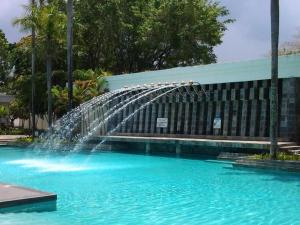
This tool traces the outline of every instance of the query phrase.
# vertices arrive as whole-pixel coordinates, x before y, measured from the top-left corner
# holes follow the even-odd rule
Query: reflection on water
[[[39,172],[70,172],[86,170],[92,169],[88,167],[76,164],[72,164],[64,162],[59,162],[47,160],[35,159],[21,159],[23,160],[18,160],[8,161],[7,164],[19,165],[20,166],[26,168],[34,168],[39,170]]]
[[[50,201],[46,201],[44,202],[27,204],[16,206],[8,207],[0,209],[0,213],[2,214],[7,213],[28,213],[37,212],[35,213],[49,212],[56,211],[57,209],[56,200],[52,200]]]

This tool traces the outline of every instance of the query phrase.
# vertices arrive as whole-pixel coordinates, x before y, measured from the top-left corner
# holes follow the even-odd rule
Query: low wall
[[[197,85],[182,87],[175,91],[165,95],[140,110],[141,102],[130,105],[115,119],[109,121],[106,128],[106,132],[112,130],[115,125],[120,122],[134,111],[138,110],[135,116],[126,122],[117,132],[121,134],[157,135],[162,136],[175,135],[214,135],[212,136],[255,138],[268,139],[269,134],[270,112],[270,80],[258,80],[256,81],[238,82],[202,85]],[[279,80],[279,119],[280,121],[279,134],[282,139],[286,141],[298,141],[299,133],[300,111],[299,102],[300,78],[285,78]],[[128,98],[134,94],[132,92],[127,95],[123,95],[112,104],[116,104]],[[202,89],[207,93],[203,93]]]
[[[93,148],[101,141],[105,140],[105,143],[98,147],[102,150],[110,150],[124,152],[140,153],[145,154],[145,153],[153,155],[158,154],[165,154],[181,156],[188,155],[201,156],[205,155],[207,156],[216,157],[223,153],[237,153],[256,154],[260,154],[268,152],[270,146],[269,142],[226,140],[204,139],[158,137],[151,137],[107,136],[93,137],[85,147],[86,148]]]

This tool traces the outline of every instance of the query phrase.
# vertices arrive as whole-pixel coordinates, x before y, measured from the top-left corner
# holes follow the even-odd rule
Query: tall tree
[[[67,3],[67,66],[68,86],[68,111],[71,111],[72,109],[73,88],[73,79],[72,75],[73,65],[73,55],[72,51],[73,39],[73,2],[72,0],[68,0]]]
[[[270,148],[270,159],[276,159],[276,157],[278,146],[278,55],[279,33],[279,0],[271,0],[271,85],[270,108],[270,139],[271,143]]]
[[[187,0],[183,1],[173,0],[118,0],[102,1],[101,3],[97,0],[79,0],[73,3],[75,8],[74,39],[74,58],[80,56],[79,60],[74,60],[74,66],[94,69],[100,68],[115,73],[128,73],[182,66],[212,63],[216,61],[216,56],[214,53],[214,47],[222,43],[222,37],[226,29],[226,25],[234,20],[228,19],[229,11],[224,7],[215,1],[207,0]]]
[[[52,69],[53,59],[56,53],[57,46],[62,42],[62,37],[64,29],[65,19],[65,15],[61,12],[60,12],[55,3],[55,1],[48,1],[48,5],[41,5],[39,16],[39,37],[43,40],[45,48],[46,62],[47,89],[48,108],[48,127],[51,128],[52,124],[53,115],[52,104],[53,106],[52,99],[51,91],[52,83]]]
[[[5,36],[5,35],[1,29],[0,30],[0,81],[5,81],[5,79],[6,79],[9,67],[9,62],[8,58],[9,52],[9,44]]]
[[[15,19],[13,23],[15,25],[20,25],[22,30],[25,31],[31,30],[31,120],[32,134],[33,140],[35,136],[36,125],[35,118],[36,113],[35,98],[35,81],[36,59],[36,32],[38,20],[38,11],[35,0],[31,0],[29,3],[29,6],[24,6],[26,13],[24,17],[22,18]]]
[[[65,25],[65,15],[58,9],[57,1],[53,0],[52,1],[48,0],[46,6],[46,1],[40,0],[38,6],[25,7],[27,13],[31,8],[32,14],[27,14],[23,17],[15,20],[14,23],[21,25],[23,30],[34,29],[31,36],[32,40],[32,72],[33,70],[32,78],[33,82],[35,78],[34,74],[36,67],[36,48],[37,44],[36,41],[38,41],[38,49],[41,57],[45,58],[47,83],[47,95],[48,126],[51,127],[53,114],[52,111],[52,99],[51,90],[52,62],[59,44],[61,42],[64,29]],[[32,96],[34,104],[35,101],[34,94]],[[35,125],[34,117],[32,120]],[[35,88],[33,83],[33,85],[33,91]],[[37,34],[37,40],[35,39]]]
[[[32,48],[31,67],[31,93],[32,91],[31,98],[31,103],[32,127],[32,138],[34,141],[36,127],[35,118],[36,113],[35,112],[35,53],[35,41],[36,43],[35,30],[36,26],[34,18],[35,18],[35,0],[32,0],[31,5],[32,3],[32,21],[33,23],[31,25],[31,35],[32,41],[31,39],[32,44]]]

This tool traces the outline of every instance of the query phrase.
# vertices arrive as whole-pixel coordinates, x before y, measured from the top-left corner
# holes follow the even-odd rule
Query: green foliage
[[[15,141],[18,143],[25,143],[29,144],[32,143],[33,139],[32,141],[32,137],[21,137],[23,138],[19,138]]]
[[[15,100],[11,103],[10,108],[10,113],[11,113],[17,117],[27,119],[29,118],[30,107],[31,97],[31,76],[21,75],[16,77],[9,82],[10,92],[8,93],[15,96]],[[46,103],[46,78],[45,74],[37,73],[35,81],[36,81],[36,96],[38,96],[36,99],[36,113],[42,117],[45,113],[47,108]]]
[[[30,61],[31,55],[31,37],[23,37],[18,43],[14,44],[14,45],[10,53],[10,62],[14,65],[16,70],[15,73],[19,75],[26,75],[31,73],[31,65]],[[41,68],[40,66],[42,61],[40,59],[40,55],[38,55],[37,60],[38,58],[37,65],[38,65],[37,70],[40,70]]]
[[[107,72],[104,72],[100,70],[94,70],[90,69],[86,70],[82,69],[78,69],[73,72],[73,79],[75,80],[84,81],[91,80],[95,80],[99,78],[102,78],[106,76],[110,76],[111,74]]]
[[[67,81],[67,73],[65,71],[61,70],[55,70],[54,72],[53,70],[52,77],[52,83],[53,85],[57,85],[63,87],[66,85]]]
[[[39,8],[38,15],[37,31],[38,39],[43,44],[41,49],[44,55],[48,55],[52,59],[56,61],[63,60],[63,59],[54,57],[58,56],[65,45],[66,21],[66,15],[62,12],[61,12],[56,4],[55,3],[44,5]]]
[[[1,106],[0,104],[0,118],[3,118],[8,116],[8,110],[5,106]]]
[[[9,44],[5,36],[5,35],[1,29],[0,30],[0,82],[6,81],[5,80],[8,74],[9,70],[9,59],[8,61],[9,53]]]
[[[23,104],[23,102],[17,99],[15,99],[10,103],[9,108],[9,115],[11,120],[18,119],[16,118],[25,119],[29,119],[29,112],[26,106],[26,105]]]
[[[30,134],[30,130],[21,128],[12,128],[4,127],[6,128],[1,128],[0,131],[0,135],[23,135]]]
[[[88,100],[94,97],[102,94],[107,91],[107,82],[104,77],[108,74],[99,71],[87,70],[76,70],[73,75],[75,80],[73,87],[73,103],[75,107]],[[54,102],[54,110],[55,114],[59,117],[66,113],[67,107],[67,101],[68,97],[67,88],[63,86],[55,85],[51,90],[52,95]]]
[[[10,144],[21,147],[30,145],[30,143],[31,145],[33,141],[32,137],[31,137],[27,136],[29,137],[22,137],[17,139]],[[34,141],[38,141],[35,137]]]
[[[78,0],[75,5],[75,25],[76,35],[74,40],[77,46],[76,50],[77,56],[77,66],[87,68],[99,68],[116,73],[134,72],[180,66],[211,63],[216,61],[216,57],[213,51],[213,47],[221,43],[221,39],[227,26],[225,25],[233,21],[227,18],[229,13],[227,9],[212,1],[204,0],[187,0],[183,1],[173,0],[151,0],[147,1],[143,0],[126,0],[122,1],[116,0],[101,2],[101,4],[96,0]]]
[[[45,3],[41,1],[39,6],[24,6],[25,14],[20,18],[14,19],[13,24],[20,27],[22,32],[23,31],[29,32],[34,26],[37,37],[36,43],[37,55],[37,59],[41,59],[37,63],[38,67],[38,71],[45,71],[44,66],[45,55],[49,54],[54,61],[56,67],[60,69],[61,61],[64,61],[63,53],[65,44],[66,20],[66,14],[60,10],[59,6],[58,1],[51,1],[47,4],[43,4]],[[27,53],[31,54],[31,42],[29,37],[26,47]]]
[[[213,0],[121,0],[100,1],[96,0],[76,0],[74,4],[74,42],[73,46],[74,58],[74,102],[75,106],[95,96],[107,92],[107,83],[104,77],[109,74],[102,71],[110,71],[115,74],[135,72],[215,62],[216,58],[213,48],[221,43],[227,24],[231,23],[228,10]],[[66,84],[67,80],[66,69],[66,2],[61,0],[42,1],[38,0],[36,5],[30,5],[24,6],[24,15],[13,22],[24,31],[29,31],[34,27],[36,32],[36,112],[42,117],[47,112],[46,77],[46,56],[51,58],[53,70],[52,81],[53,110],[58,117],[66,112],[67,94]],[[2,89],[15,96],[17,100],[10,105],[11,118],[29,118],[31,93],[31,36],[24,37],[17,44],[9,45],[4,36],[0,33],[0,59],[4,59],[6,65],[14,65],[16,76],[7,80],[5,85]],[[0,76],[2,68],[0,64]]]
[[[76,80],[82,80],[80,81],[90,80],[94,79],[95,75],[95,72],[92,70],[91,69],[87,70],[80,70],[78,69],[73,72],[73,79]]]
[[[279,160],[300,160],[300,156],[298,155],[282,152],[278,152],[277,155],[276,159]],[[269,160],[270,158],[270,154],[257,154],[249,157],[250,159],[259,160]]]

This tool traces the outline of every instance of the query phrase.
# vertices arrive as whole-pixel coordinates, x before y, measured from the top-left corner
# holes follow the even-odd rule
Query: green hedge
[[[29,129],[17,128],[13,128],[3,127],[3,128],[1,127],[0,131],[0,135],[26,135],[30,134],[30,130]]]

